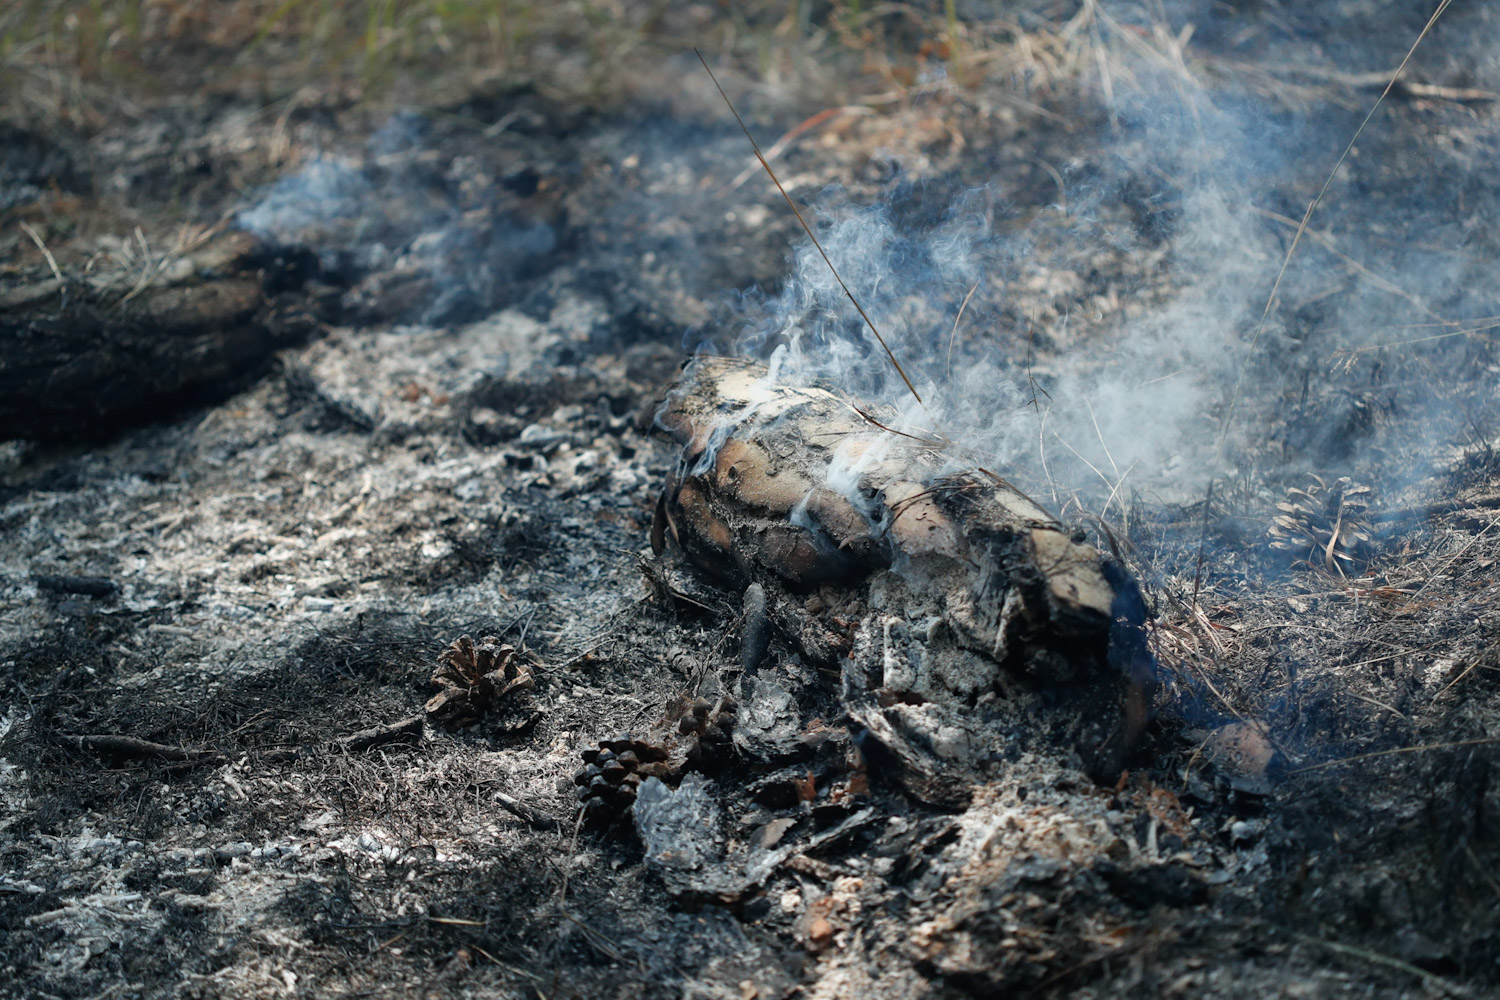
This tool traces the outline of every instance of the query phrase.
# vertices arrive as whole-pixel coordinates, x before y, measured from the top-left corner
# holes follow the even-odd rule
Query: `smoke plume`
[[[990,461],[1040,492],[1100,499],[1139,490],[1169,501],[1199,498],[1209,481],[1255,471],[1283,476],[1316,468],[1382,465],[1404,483],[1420,473],[1404,456],[1427,456],[1493,434],[1492,394],[1466,394],[1475,343],[1463,319],[1496,312],[1483,291],[1490,267],[1431,240],[1443,232],[1472,247],[1475,234],[1458,213],[1494,207],[1494,193],[1473,183],[1474,150],[1452,143],[1397,96],[1376,116],[1334,178],[1281,275],[1298,224],[1380,90],[1344,87],[1277,97],[1265,76],[1233,69],[1233,16],[1202,5],[1175,4],[1166,20],[1132,16],[1132,5],[1104,4],[1101,20],[1111,75],[1093,130],[1079,139],[1080,156],[1057,170],[1060,186],[1048,203],[1007,201],[1005,183],[955,192],[941,213],[921,214],[934,197],[928,186],[896,183],[881,202],[860,204],[834,190],[810,199],[818,240],[923,399],[920,405],[813,245],[798,246],[780,293],[739,301],[734,349],[769,360],[780,378],[825,379],[889,412],[901,431],[937,432],[956,443],[955,463]],[[1425,20],[1371,14],[1368,22],[1317,36],[1359,39],[1329,53],[1295,37],[1281,40],[1282,51],[1332,75],[1395,69]],[[1474,39],[1493,36],[1487,15],[1472,13],[1432,33],[1407,73],[1432,79],[1460,71],[1470,87],[1500,85],[1495,58]],[[1192,25],[1203,28],[1201,47],[1176,45]],[[1392,349],[1384,344],[1445,333],[1442,338]],[[1420,188],[1398,180],[1422,163]],[[1463,110],[1454,104],[1432,113],[1452,119]],[[1153,43],[1124,38],[1132,24]],[[1100,294],[1099,271],[1115,274]]]

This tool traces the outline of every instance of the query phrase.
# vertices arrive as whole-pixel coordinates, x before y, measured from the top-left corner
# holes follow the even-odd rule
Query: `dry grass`
[[[300,4],[289,0],[96,0],[78,5],[49,0],[17,0],[0,12],[0,108],[89,124],[117,113],[135,117],[154,99],[203,89],[283,100],[307,88],[349,100],[430,100],[479,80],[532,85],[574,98],[608,100],[626,96],[664,59],[700,46],[716,64],[737,64],[759,81],[758,92],[777,99],[823,94],[864,105],[899,106],[937,91],[992,94],[1034,112],[1055,91],[1097,86],[1107,100],[1133,80],[1133,64],[1175,75],[1187,101],[1203,68],[1186,54],[1191,29],[1175,33],[1143,16],[1125,24],[1090,0],[1070,11],[1052,4],[1025,10],[961,11],[953,4],[899,5],[842,0],[815,18],[810,0],[767,0],[711,6],[625,0],[318,0]]]
[[[308,87],[345,98],[362,99],[413,90],[440,94],[451,81],[470,83],[477,77],[513,82],[548,76],[565,89],[594,93],[608,88],[636,49],[659,34],[656,6],[613,0],[573,0],[555,4],[510,0],[320,0],[231,0],[219,4],[190,0],[96,0],[87,4],[64,4],[51,0],[22,0],[0,13],[0,77],[11,104],[84,122],[135,103],[200,89],[262,95],[275,101]]]

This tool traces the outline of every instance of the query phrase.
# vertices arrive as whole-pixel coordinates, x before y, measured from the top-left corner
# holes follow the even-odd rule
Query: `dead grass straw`
[[[1486,745],[1500,744],[1500,737],[1484,737],[1467,740],[1435,743],[1393,748],[1385,750],[1369,752],[1308,765],[1288,772],[1290,774],[1303,774],[1344,764],[1404,754]]]

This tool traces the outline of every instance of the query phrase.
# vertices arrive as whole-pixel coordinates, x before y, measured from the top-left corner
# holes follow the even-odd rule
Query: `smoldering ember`
[[[17,0],[0,11],[0,996],[28,997],[1247,997],[1478,997],[1500,993],[1500,352],[1499,13],[1482,3],[1045,0],[922,3],[350,0],[338,3]]]

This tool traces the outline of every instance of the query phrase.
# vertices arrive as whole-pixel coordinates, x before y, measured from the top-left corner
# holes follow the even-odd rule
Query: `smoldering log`
[[[1103,777],[1117,772],[1145,726],[1155,670],[1144,637],[1145,605],[1137,585],[1120,565],[1079,539],[1035,502],[996,474],[962,467],[950,452],[933,441],[892,433],[832,387],[779,385],[758,362],[702,356],[691,363],[663,405],[657,421],[683,446],[682,457],[659,502],[652,543],[658,552],[674,547],[703,570],[737,587],[755,579],[796,593],[822,584],[878,586],[890,611],[882,634],[867,621],[850,660],[863,648],[871,663],[845,667],[845,708],[876,739],[888,727],[871,713],[889,712],[894,702],[970,701],[995,683],[983,669],[931,668],[937,679],[891,677],[891,624],[926,616],[928,634],[939,621],[966,654],[977,654],[1036,687],[1077,691],[1079,713],[1112,716],[1108,724],[1081,735],[1090,770]]]
[[[0,246],[0,321],[0,438],[64,439],[108,431],[118,423],[153,418],[174,407],[221,395],[238,387],[278,349],[302,341],[317,328],[326,310],[309,290],[317,271],[316,259],[305,250],[272,247],[241,231],[222,232],[190,240],[137,235],[130,240],[49,240],[45,234],[30,227]]]
[[[999,658],[1012,635],[1037,640],[1051,636],[1103,643],[1117,614],[1138,599],[1137,586],[1095,548],[1077,540],[1037,503],[1001,479],[980,472],[943,474],[951,459],[941,449],[884,431],[851,402],[828,388],[775,385],[762,365],[738,359],[706,357],[693,361],[666,401],[659,420],[685,448],[679,469],[668,483],[659,512],[658,549],[668,534],[696,564],[713,573],[738,580],[769,573],[794,589],[828,581],[852,583],[874,571],[898,565],[938,587],[962,584],[953,616],[970,641]],[[833,469],[842,466],[853,483],[852,496],[828,483]],[[1013,608],[985,608],[976,599],[1003,593]]]

